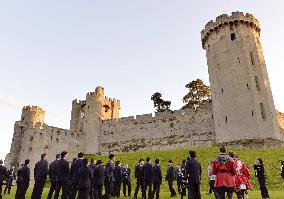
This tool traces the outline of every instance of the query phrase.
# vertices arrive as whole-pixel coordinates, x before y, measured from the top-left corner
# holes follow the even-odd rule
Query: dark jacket
[[[200,184],[201,175],[202,171],[201,165],[194,157],[186,162],[185,175],[188,180],[188,184]]]
[[[11,182],[15,179],[16,179],[16,175],[14,170],[12,169],[11,169],[7,171],[6,177],[6,181]]]
[[[50,181],[55,182],[57,177],[57,175],[56,164],[58,160],[54,160],[56,161],[51,162],[49,166],[48,174],[50,179]]]
[[[63,158],[62,158],[56,162],[56,181],[61,182],[67,182],[69,177],[69,162]]]
[[[25,184],[29,184],[30,178],[30,169],[27,165],[23,164],[18,170],[17,175],[18,176],[17,179],[17,183]]]
[[[93,183],[94,185],[98,185],[102,186],[104,183],[104,178],[105,170],[102,164],[101,164],[97,165],[97,166],[93,173]]]
[[[122,170],[122,181],[124,182],[128,182],[126,181],[131,182],[131,176],[130,178],[131,170],[130,168],[123,167]]]
[[[82,166],[81,168],[80,166],[79,173],[79,178],[78,185],[78,189],[90,189],[91,185],[92,173],[91,169],[86,166]]]
[[[147,162],[144,166],[143,170],[144,168],[143,174],[143,178],[145,182],[151,182],[152,178],[152,166],[151,164]]]
[[[5,179],[7,174],[7,170],[6,167],[5,167],[2,165],[0,165],[0,182],[3,182]]]
[[[121,182],[122,178],[122,173],[121,166],[117,165],[115,165],[113,175],[113,181],[117,182]]]
[[[168,181],[174,181],[175,179],[175,170],[173,166],[169,166],[167,170],[166,178],[164,178]]]
[[[159,165],[154,165],[152,168],[152,183],[157,183],[161,184],[162,182],[162,173],[161,169]]]
[[[136,164],[135,170],[135,174],[134,172],[135,178],[138,180],[136,181],[141,181],[139,182],[143,181],[143,176],[144,178],[143,171],[143,165],[142,167],[139,163],[137,166]]]
[[[114,164],[112,163],[113,162],[109,160],[106,165],[105,168],[105,180],[108,181],[113,181],[114,175],[113,177],[114,168]]]
[[[47,179],[48,171],[48,162],[45,160],[42,159],[35,164],[34,172],[34,176],[35,180],[40,180],[45,181]]]
[[[265,179],[265,174],[266,176],[265,172],[264,167],[265,166],[256,164],[254,165],[255,175],[255,176],[259,178],[257,179]]]
[[[79,170],[83,165],[83,159],[78,159],[72,164],[70,173],[72,176],[71,175],[72,179],[72,183],[74,184],[77,184],[79,180]]]

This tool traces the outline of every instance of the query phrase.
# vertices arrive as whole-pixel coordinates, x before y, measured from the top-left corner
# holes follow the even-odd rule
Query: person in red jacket
[[[214,161],[213,159],[212,174],[216,175],[215,186],[217,190],[219,199],[224,199],[226,198],[226,194],[227,192],[228,199],[232,199],[233,195],[234,189],[236,186],[235,180],[234,176],[236,175],[236,171],[234,166],[234,162],[232,158],[226,153],[226,149],[223,145],[220,148],[220,154]]]

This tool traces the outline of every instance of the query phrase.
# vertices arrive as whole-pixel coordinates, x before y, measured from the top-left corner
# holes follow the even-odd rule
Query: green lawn
[[[268,179],[267,182],[270,195],[271,199],[284,199],[284,181],[279,174],[279,160],[284,159],[284,148],[258,149],[251,149],[245,148],[243,149],[229,148],[229,152],[230,150],[236,152],[240,159],[241,159],[250,167],[252,176],[251,180],[253,185],[253,191],[250,192],[249,197],[251,199],[260,199],[261,197],[257,180],[254,176],[253,165],[254,160],[259,157],[263,158],[265,166]],[[121,160],[123,164],[127,161],[132,171],[132,179],[134,183],[133,173],[134,167],[137,163],[140,158],[146,159],[148,156],[152,158],[152,164],[156,158],[160,158],[160,164],[162,168],[164,176],[167,166],[167,160],[172,159],[175,165],[179,163],[188,156],[189,149],[177,149],[179,150],[157,151],[148,151],[127,153],[117,154],[116,157],[117,160]],[[207,199],[214,198],[205,194],[208,189],[207,168],[208,164],[218,153],[218,148],[214,147],[209,148],[198,148],[194,149],[197,153],[197,159],[201,162],[203,171],[202,178],[202,184],[201,189],[203,194],[203,198],[209,198]],[[165,199],[169,198],[169,194],[166,182],[163,181],[161,193],[161,198]],[[107,156],[88,155],[89,158],[94,157],[97,159],[102,159],[104,163],[107,161]],[[48,190],[46,187],[44,191],[44,197],[41,198],[46,198]],[[30,194],[31,190],[29,190],[26,198],[30,198]],[[13,196],[11,197],[5,196],[2,198],[14,198]],[[13,186],[13,194],[15,188]],[[132,190],[135,189],[133,185]]]

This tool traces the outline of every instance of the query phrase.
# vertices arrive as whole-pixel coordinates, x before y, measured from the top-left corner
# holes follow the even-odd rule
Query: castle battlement
[[[201,39],[203,47],[204,49],[204,43],[205,45],[207,39],[213,31],[217,32],[224,27],[229,25],[238,24],[245,24],[249,25],[253,28],[254,28],[259,34],[261,30],[259,22],[253,15],[248,13],[244,14],[243,12],[232,12],[232,13],[230,16],[226,14],[221,15],[217,17],[216,17],[215,21],[212,20],[208,22],[205,26],[205,27],[201,32]]]

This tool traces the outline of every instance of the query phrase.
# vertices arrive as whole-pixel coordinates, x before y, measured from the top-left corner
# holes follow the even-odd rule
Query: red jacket
[[[244,189],[248,190],[252,188],[251,184],[249,178],[250,180],[250,172],[247,166],[248,165],[242,164],[244,163],[240,160],[236,160],[235,163],[236,173],[237,175],[235,177],[236,186],[238,190],[243,189]]]
[[[213,162],[212,173],[214,175],[216,175],[215,186],[216,188],[221,187],[227,187],[232,188],[236,187],[235,179],[234,177],[236,174],[236,172],[233,159],[227,155],[226,154],[222,154],[216,158]]]

